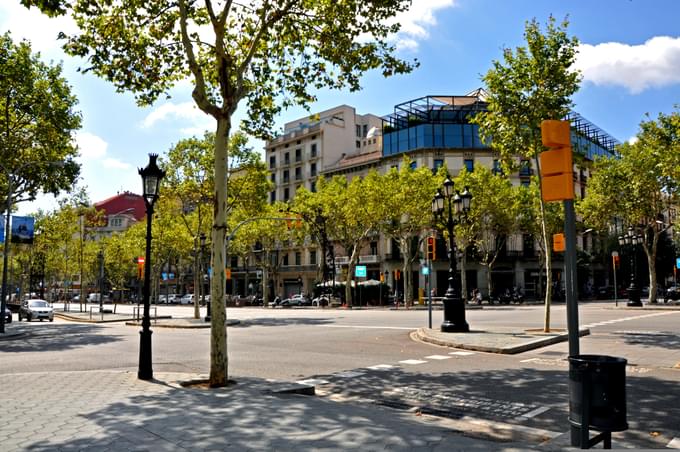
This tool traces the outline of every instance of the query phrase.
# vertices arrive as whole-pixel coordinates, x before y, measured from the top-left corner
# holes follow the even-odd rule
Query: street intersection
[[[240,322],[228,328],[230,376],[238,382],[249,379],[297,381],[314,385],[320,398],[350,407],[435,419],[440,427],[493,441],[513,441],[540,449],[564,447],[568,408],[568,384],[567,342],[563,342],[513,355],[506,355],[442,347],[414,340],[411,332],[427,326],[427,311],[229,308],[227,316]],[[580,305],[580,326],[590,329],[590,334],[580,339],[582,353],[611,355],[627,358],[627,398],[629,431],[614,434],[615,447],[671,448],[680,443],[679,413],[676,401],[680,382],[680,324],[680,309],[615,309],[611,303],[593,303]],[[53,389],[59,392],[60,384],[70,386],[63,378],[90,378],[84,372],[136,372],[139,343],[138,328],[121,323],[91,324],[56,320],[54,324],[14,322],[10,327],[21,336],[0,340],[0,373],[5,381],[35,377],[54,379]],[[207,373],[209,330],[161,328],[152,326],[154,372],[189,376]],[[503,327],[541,328],[544,309],[540,306],[514,306],[469,310],[467,316],[473,333]],[[163,306],[158,311],[176,318],[191,317],[191,308]],[[564,306],[553,306],[553,328],[565,328]],[[435,310],[434,318],[440,322],[442,313]]]

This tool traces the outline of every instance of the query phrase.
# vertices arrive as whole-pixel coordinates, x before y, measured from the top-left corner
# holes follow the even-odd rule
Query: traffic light
[[[302,227],[302,220],[300,215],[295,215],[295,218],[287,218],[286,221],[287,227],[289,230],[294,229],[301,229]]]
[[[226,276],[226,280],[231,280],[232,278],[232,273],[231,268],[226,268],[225,271]]]
[[[432,261],[436,260],[436,238],[433,236],[428,236],[427,239],[427,259]]]
[[[401,276],[401,271],[399,270],[395,270],[395,280],[399,280]]]
[[[570,132],[570,121],[544,120],[541,124],[542,143],[551,150],[540,152],[540,171],[542,178],[542,199],[547,202],[574,199],[573,168]]]
[[[558,234],[553,234],[553,251],[556,252],[564,252],[566,248],[565,245],[565,237],[564,233],[556,233]]]

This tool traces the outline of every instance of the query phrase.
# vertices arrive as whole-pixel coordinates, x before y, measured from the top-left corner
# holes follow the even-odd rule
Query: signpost
[[[618,300],[617,273],[617,263],[619,255],[620,254],[616,251],[612,251],[613,274],[614,278],[614,292],[615,306],[618,306]]]
[[[367,277],[367,267],[364,265],[359,265],[355,266],[355,277],[358,278],[363,277]],[[362,298],[361,287],[358,280],[356,280],[356,284],[359,295],[359,306],[361,307],[362,302]]]

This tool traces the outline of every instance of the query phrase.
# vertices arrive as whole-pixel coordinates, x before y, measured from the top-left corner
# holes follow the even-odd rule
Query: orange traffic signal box
[[[549,201],[574,200],[573,168],[570,129],[569,121],[544,120],[541,124],[542,143],[550,149],[539,154],[540,164],[540,171],[542,178],[542,200]]]
[[[553,234],[553,250],[556,252],[564,252],[566,248],[565,245],[565,236],[562,232],[557,234]]]

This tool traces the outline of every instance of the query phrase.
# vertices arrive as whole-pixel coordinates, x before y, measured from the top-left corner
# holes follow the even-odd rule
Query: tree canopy
[[[32,53],[30,43],[25,41],[15,44],[8,32],[0,36],[0,167],[11,179],[14,202],[33,200],[39,192],[51,193],[56,196],[60,191],[70,189],[79,175],[79,166],[74,159],[78,155],[72,133],[81,127],[81,115],[75,109],[77,102],[67,81],[61,76],[61,65],[47,65],[40,60],[40,55]],[[3,177],[0,181],[0,194],[6,196],[8,180]]]

